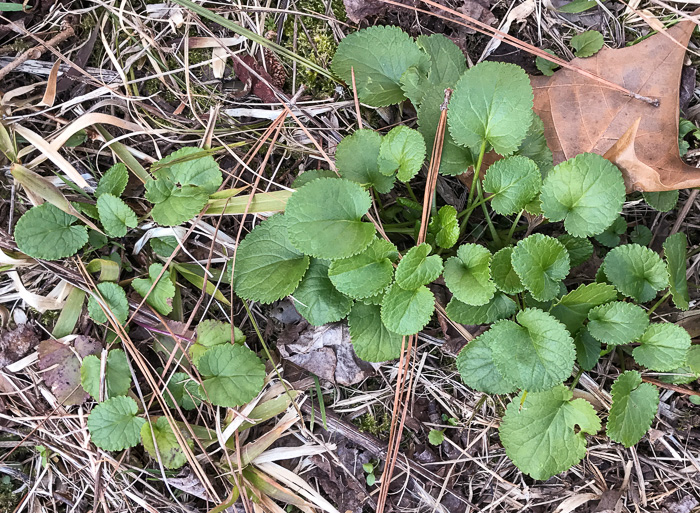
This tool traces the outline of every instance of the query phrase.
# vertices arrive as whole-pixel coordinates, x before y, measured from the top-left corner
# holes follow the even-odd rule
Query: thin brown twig
[[[37,59],[47,51],[49,47],[54,47],[74,35],[74,27],[68,26],[48,41],[40,43],[40,44],[25,51],[11,62],[0,70],[0,80],[1,80],[19,66],[28,60],[33,59]]]
[[[415,335],[410,335],[406,344],[406,336],[402,340],[402,347],[391,421],[389,433],[389,439],[386,464],[382,478],[377,505],[377,513],[383,513],[385,506],[392,477],[398,457],[402,435],[413,388],[414,370],[413,363]],[[442,153],[446,126],[448,105],[452,94],[452,89],[446,89],[443,103],[440,107],[441,112],[431,156],[423,202],[423,208],[417,245],[425,242],[432,204],[432,199],[435,191]],[[408,386],[406,386],[406,379],[408,375]]]
[[[603,78],[593,73],[578,67],[562,59],[495,28],[448,7],[437,3],[431,0],[421,0],[426,4],[437,9],[444,11],[465,21],[461,21],[427,10],[404,4],[391,0],[380,0],[384,3],[426,14],[467,27],[481,33],[506,42],[520,49],[532,54],[546,59],[557,64],[563,68],[569,69],[598,82],[604,86],[622,93],[633,98],[658,107],[660,103],[658,98],[646,97]]]
[[[354,67],[351,67],[351,73],[353,96],[356,114],[358,125],[358,129],[363,129],[359,100],[356,85],[355,75],[354,71]]]
[[[663,382],[649,377],[643,376],[642,379],[645,382],[651,383],[661,388],[672,390],[678,393],[691,396],[700,396],[700,392],[676,385]]]

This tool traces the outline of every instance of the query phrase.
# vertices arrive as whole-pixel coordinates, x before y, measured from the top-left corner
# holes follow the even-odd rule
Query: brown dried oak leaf
[[[659,99],[659,107],[626,96],[572,70],[562,68],[550,77],[531,76],[535,99],[535,110],[544,122],[546,138],[556,164],[584,152],[598,153],[617,165],[623,173],[628,190],[660,191],[696,187],[700,186],[700,170],[686,164],[680,158],[678,148],[679,104],[679,87],[686,47],[695,24],[685,19],[665,32],[655,35],[633,46],[620,49],[605,48],[593,57],[573,59],[572,64],[644,96]]]

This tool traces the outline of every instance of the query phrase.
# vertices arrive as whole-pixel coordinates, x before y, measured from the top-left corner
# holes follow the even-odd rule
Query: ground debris
[[[278,348],[283,358],[323,379],[339,384],[349,386],[360,382],[374,374],[374,367],[370,363],[362,361],[356,356],[351,343],[347,323],[335,323],[319,327],[311,326],[304,322],[296,325],[291,325],[282,332],[278,341]]]
[[[36,347],[39,343],[39,338],[36,332],[32,326],[27,324],[20,324],[17,328],[3,332],[0,336],[0,369],[19,360]]]

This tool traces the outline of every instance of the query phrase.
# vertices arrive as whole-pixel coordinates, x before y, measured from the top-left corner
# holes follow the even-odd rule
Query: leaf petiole
[[[671,296],[671,291],[669,290],[647,311],[647,313],[650,317],[656,309]]]

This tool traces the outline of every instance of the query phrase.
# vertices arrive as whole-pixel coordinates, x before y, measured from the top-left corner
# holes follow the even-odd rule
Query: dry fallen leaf
[[[347,386],[358,383],[375,373],[374,366],[359,359],[355,354],[350,338],[347,324],[341,323],[334,323],[323,326],[317,327],[304,323],[294,326],[288,326],[286,331],[280,335],[277,346],[282,357],[287,360],[325,380]]]
[[[644,96],[660,99],[657,107],[604,87],[598,82],[568,69],[560,69],[552,77],[536,76],[531,78],[535,96],[535,110],[544,121],[546,139],[553,153],[555,164],[585,152],[594,152],[604,156],[620,167],[629,190],[660,191],[700,186],[700,170],[686,164],[680,158],[678,148],[679,104],[679,87],[686,47],[695,24],[685,19],[665,32],[654,35],[634,46],[618,49],[605,48],[593,57],[573,59],[572,64]]]
[[[72,344],[50,339],[41,342],[38,349],[39,357],[39,369],[43,371],[42,375],[46,384],[50,386],[58,401],[65,406],[82,404],[89,396],[80,385],[80,377],[81,359],[91,354],[99,354],[101,347],[100,343],[87,336],[68,336],[61,340],[72,340]]]

